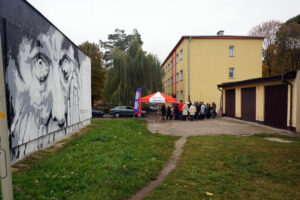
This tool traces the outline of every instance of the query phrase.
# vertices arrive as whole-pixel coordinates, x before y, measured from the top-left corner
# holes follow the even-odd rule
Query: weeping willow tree
[[[108,103],[113,103],[121,105],[129,105],[133,104],[134,96],[136,89],[140,87],[142,88],[142,94],[145,95],[161,90],[162,86],[161,77],[162,79],[162,72],[158,58],[152,54],[148,54],[144,51],[143,51],[141,42],[133,37],[127,49],[123,50],[119,48],[115,48],[111,51],[112,63],[112,67],[108,70],[106,83],[104,88],[103,95],[104,100]]]

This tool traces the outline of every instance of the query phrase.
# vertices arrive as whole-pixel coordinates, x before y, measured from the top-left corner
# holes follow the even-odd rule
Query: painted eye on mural
[[[68,81],[70,76],[72,67],[71,62],[71,60],[69,56],[65,54],[60,60],[59,63],[61,71],[63,75],[65,81]]]
[[[33,58],[33,63],[34,69],[33,67],[33,72],[36,77],[40,82],[44,82],[47,78],[49,73],[49,68],[51,61],[45,54],[41,53],[37,53]]]

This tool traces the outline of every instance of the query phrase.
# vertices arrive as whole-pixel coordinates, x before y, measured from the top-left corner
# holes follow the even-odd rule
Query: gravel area
[[[267,126],[261,125],[257,123],[248,122],[240,120],[224,117],[213,119],[208,119],[196,121],[183,121],[173,120],[157,121],[157,117],[154,115],[144,118],[147,122],[147,126],[149,130],[153,133],[159,133],[163,134],[179,136],[202,135],[216,135],[220,134],[243,135],[250,135],[258,133],[277,133],[285,135],[293,135],[295,134],[286,130],[274,128]]]

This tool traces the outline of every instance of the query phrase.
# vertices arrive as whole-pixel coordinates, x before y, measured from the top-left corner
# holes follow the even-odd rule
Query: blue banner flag
[[[136,91],[135,95],[134,106],[134,114],[140,114],[141,112],[141,107],[140,103],[141,93],[142,88],[138,88]]]

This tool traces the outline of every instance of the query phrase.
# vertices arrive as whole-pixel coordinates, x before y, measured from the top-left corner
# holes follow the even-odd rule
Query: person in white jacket
[[[189,109],[190,117],[190,121],[193,121],[194,119],[194,117],[196,112],[196,108],[193,102]]]
[[[184,104],[182,108],[183,121],[186,121],[186,119],[188,115],[188,109],[189,109],[187,104]]]

